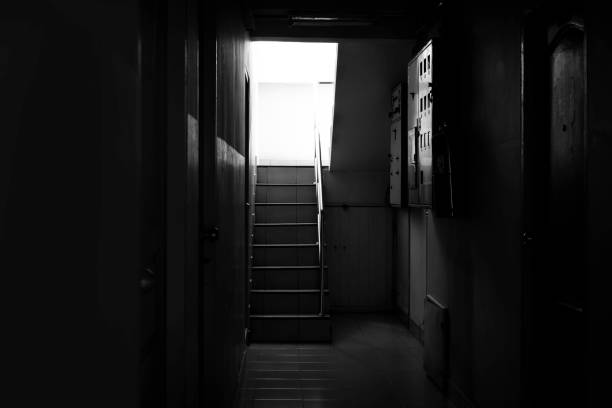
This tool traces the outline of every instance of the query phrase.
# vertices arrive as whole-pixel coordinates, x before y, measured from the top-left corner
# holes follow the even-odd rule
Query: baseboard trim
[[[234,395],[232,403],[232,407],[239,408],[241,403],[240,398],[240,387],[243,382],[246,370],[245,369],[247,352],[247,348],[245,345],[242,355],[239,367],[238,374],[237,383],[236,381],[235,387],[233,391],[233,395]]]
[[[398,310],[397,312],[400,320],[405,324],[411,334],[423,345],[423,329],[415,322],[402,310]]]
[[[470,400],[460,388],[453,382],[449,380],[448,383],[448,388],[447,397],[456,408],[477,408],[476,404]]]
[[[444,380],[445,384],[444,389],[437,388],[442,391],[455,408],[478,408],[476,404],[468,398],[458,385],[446,377]],[[410,318],[408,314],[398,308],[397,313],[399,318],[413,336],[423,345],[423,329],[415,322]],[[435,386],[435,381],[430,380]]]
[[[393,311],[392,309],[386,306],[375,307],[371,307],[367,306],[366,307],[354,306],[333,306],[329,308],[332,315],[335,313],[392,313]]]

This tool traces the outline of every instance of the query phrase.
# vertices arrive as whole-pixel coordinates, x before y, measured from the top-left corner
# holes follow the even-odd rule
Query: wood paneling
[[[390,123],[388,113],[391,90],[400,82],[406,80],[406,68],[414,42],[403,40],[360,40],[340,40],[338,46],[337,75],[336,83],[331,161],[332,172],[340,171],[361,172],[387,172],[389,165],[388,155],[390,146],[389,131]],[[388,181],[380,185],[383,189],[383,194]]]
[[[466,136],[467,173],[469,181],[466,191],[469,211],[468,216],[451,219],[439,218],[434,210],[428,217],[423,209],[410,209],[410,230],[411,318],[420,324],[423,318],[423,298],[429,293],[449,309],[450,324],[450,381],[452,388],[479,406],[512,407],[522,406],[519,401],[520,389],[521,276],[520,271],[520,137],[521,23],[518,8],[465,9],[448,15],[454,37],[462,52],[462,60],[478,61],[478,64],[458,65],[463,102],[458,106],[462,129],[459,137]]]
[[[199,45],[198,22],[195,18],[196,1],[192,0],[182,0],[167,3],[167,30],[165,67],[167,76],[165,94],[167,105],[166,117],[167,131],[167,200],[166,204],[167,234],[167,297],[166,320],[167,327],[166,346],[167,350],[166,367],[167,387],[166,402],[167,406],[198,406],[200,397],[199,380],[201,374],[199,362],[201,355],[199,323],[200,313],[198,306],[200,278],[199,269],[199,122],[199,84],[198,53]]]
[[[392,262],[391,209],[384,207],[327,207],[325,217],[325,239],[327,243],[327,255],[332,309],[340,310],[361,311],[386,310],[392,308]]]
[[[204,55],[201,59],[204,80],[203,89],[203,120],[201,137],[203,160],[202,208],[204,229],[219,228],[218,238],[204,240],[202,257],[204,282],[203,296],[204,314],[204,397],[203,401],[206,406],[231,406],[245,348],[244,333],[246,326],[246,287],[247,277],[246,248],[247,220],[245,209],[249,190],[246,186],[248,162],[245,158],[247,144],[246,137],[246,75],[248,71],[248,37],[242,21],[242,12],[237,2],[228,2],[217,6],[216,14],[210,10],[204,10]]]
[[[426,293],[427,250],[427,238],[426,225],[427,221],[424,209],[415,208],[409,210],[410,224],[410,258],[409,262],[410,276],[410,319],[421,328],[423,324],[424,308],[424,304]]]
[[[246,253],[245,243],[246,227],[244,214],[245,192],[245,158],[221,138],[216,138],[216,176],[215,180],[217,205],[215,224],[219,229],[218,239],[207,243],[212,251],[206,257],[204,271],[205,276],[204,291],[205,312],[204,319],[205,351],[205,402],[224,406],[232,400],[244,348],[245,311]]]
[[[410,222],[410,215],[408,210],[397,209],[396,212],[396,220],[397,224],[396,231],[397,236],[396,240],[395,267],[395,288],[396,304],[397,308],[401,310],[404,315],[409,315],[412,309],[411,306],[412,295],[411,290],[411,272],[410,263],[411,259]]]
[[[140,63],[141,26],[140,1],[128,0],[120,3],[98,2],[93,8],[74,1],[3,4],[0,20],[0,84],[2,104],[0,116],[0,269],[3,274],[3,304],[7,306],[3,315],[3,371],[10,373],[11,381],[3,388],[1,405],[42,406],[139,407],[140,309],[139,274],[141,267],[142,186],[142,103],[143,79]]]

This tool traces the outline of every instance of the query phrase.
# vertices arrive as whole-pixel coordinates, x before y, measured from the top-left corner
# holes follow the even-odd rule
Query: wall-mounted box
[[[390,133],[390,144],[389,161],[390,183],[389,197],[390,205],[396,207],[403,207],[408,205],[408,174],[406,169],[408,164],[407,156],[407,122],[406,83],[400,83],[393,89],[391,97],[391,109],[389,116],[391,120]]]
[[[416,101],[417,117],[417,139],[416,143],[417,147],[417,183],[419,190],[419,204],[430,206],[432,203],[432,141],[433,119],[434,114],[432,93],[433,83],[433,71],[432,67],[433,51],[433,45],[431,41],[417,54],[412,63],[416,64],[416,70],[418,74],[418,88],[417,86],[418,97]]]
[[[408,64],[407,92],[407,135],[408,177],[408,204],[419,204],[419,183],[417,170],[418,154],[417,142],[418,140],[418,130],[417,125],[419,114],[417,101],[419,96],[418,68],[416,64]]]
[[[407,106],[408,115],[407,122],[408,154],[409,158],[408,171],[409,206],[432,207],[437,216],[452,216],[456,214],[455,201],[456,192],[452,171],[455,159],[460,159],[458,140],[451,140],[450,126],[456,114],[455,95],[456,84],[453,65],[450,55],[444,48],[441,40],[435,39],[425,44],[409,63],[407,70]]]

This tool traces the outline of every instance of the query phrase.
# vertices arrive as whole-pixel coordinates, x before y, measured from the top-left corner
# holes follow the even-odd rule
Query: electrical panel
[[[401,83],[393,89],[391,97],[391,109],[389,116],[391,120],[390,135],[389,169],[390,173],[390,182],[389,199],[391,206],[398,207],[402,207],[407,205],[408,190],[407,187],[407,142],[406,133],[407,127],[406,119],[407,115],[406,92],[406,83]]]
[[[422,48],[410,62],[407,69],[407,151],[408,161],[407,172],[408,206],[433,207],[438,216],[455,216],[454,209],[453,180],[451,176],[451,151],[456,150],[450,145],[448,123],[456,109],[451,100],[455,83],[452,79],[452,61],[448,60],[438,40],[431,40]]]
[[[411,61],[408,65],[408,92],[409,116],[408,145],[412,163],[409,169],[410,187],[409,202],[410,206],[432,206],[432,138],[434,110],[433,97],[433,45],[430,41]]]
[[[416,64],[410,64],[408,67],[407,90],[407,149],[408,165],[407,169],[408,173],[408,204],[414,204],[419,202],[419,185],[417,177],[417,169],[418,143],[417,145],[418,129],[417,124],[419,111],[417,102],[419,93],[418,90],[418,72]]]

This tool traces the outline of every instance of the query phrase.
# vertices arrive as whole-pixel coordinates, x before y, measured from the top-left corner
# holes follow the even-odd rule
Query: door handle
[[[214,227],[204,228],[202,232],[202,239],[211,241],[215,241],[218,239],[220,228],[217,226],[212,226]]]
[[[566,302],[560,301],[558,302],[558,306],[566,310],[572,311],[572,312],[581,314],[582,312],[583,314],[584,310],[583,308]]]
[[[139,284],[142,291],[147,292],[152,289],[155,285],[155,274],[151,268],[144,268],[144,275],[140,280]]]

